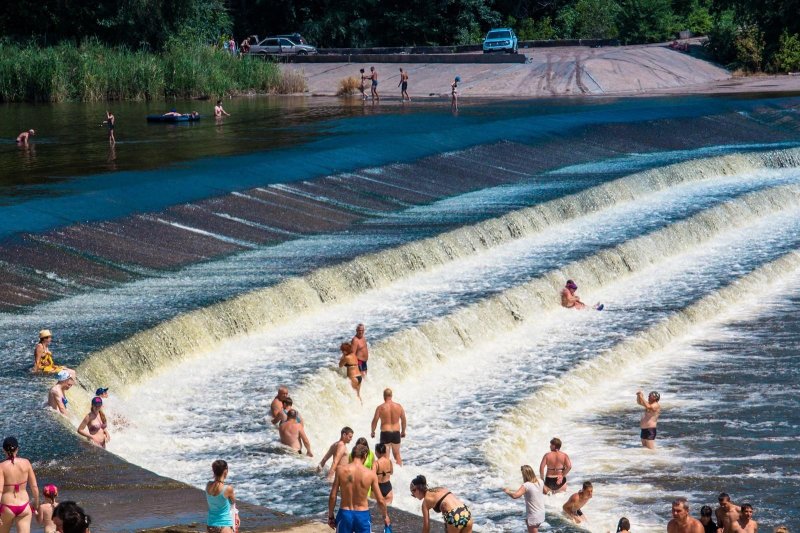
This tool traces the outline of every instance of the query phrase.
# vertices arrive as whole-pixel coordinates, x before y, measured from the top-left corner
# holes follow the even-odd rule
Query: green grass
[[[282,73],[278,65],[260,58],[235,58],[220,50],[204,45],[188,46],[169,45],[163,53],[152,53],[121,48],[110,48],[91,40],[79,46],[66,44],[45,48],[31,46],[23,47],[0,42],[0,102],[57,102],[61,101],[154,100],[173,98],[219,97],[251,92],[282,93],[302,92],[306,89],[304,79]]]

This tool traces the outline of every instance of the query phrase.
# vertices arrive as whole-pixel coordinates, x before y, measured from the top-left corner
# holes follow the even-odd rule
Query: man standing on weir
[[[567,480],[566,476],[572,468],[571,460],[567,454],[561,451],[562,441],[558,438],[553,437],[550,442],[550,451],[543,455],[540,465],[540,476],[544,483],[546,493],[566,492],[567,488]]]
[[[650,392],[646,401],[642,391],[638,391],[636,396],[638,404],[644,407],[644,412],[641,417],[640,428],[641,430],[640,435],[642,446],[650,449],[654,449],[657,430],[657,423],[660,412],[660,394],[655,391]]]
[[[395,461],[398,465],[402,466],[402,459],[400,451],[401,439],[405,438],[407,422],[404,409],[400,404],[393,401],[393,393],[390,388],[386,388],[383,393],[384,403],[377,407],[371,424],[371,437],[374,438],[378,420],[380,419],[381,423],[381,427],[380,442],[390,447]]]
[[[386,527],[391,523],[385,501],[380,490],[376,473],[363,465],[369,451],[367,446],[360,444],[354,448],[351,463],[344,463],[337,467],[328,502],[328,525],[339,533],[371,533],[371,520],[369,510],[368,495],[371,491],[383,516]],[[341,492],[341,500],[338,514],[334,515],[338,492]]]
[[[363,323],[358,323],[356,330],[356,335],[352,338],[351,343],[354,352],[358,361],[358,367],[362,375],[362,379],[366,379],[367,373],[367,362],[369,358],[369,347],[365,335],[365,327]]]

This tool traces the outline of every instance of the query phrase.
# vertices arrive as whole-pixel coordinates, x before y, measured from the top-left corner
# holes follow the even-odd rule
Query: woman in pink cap
[[[99,396],[92,399],[90,412],[86,415],[78,428],[78,433],[83,436],[87,437],[88,440],[98,446],[105,448],[107,442],[111,440],[107,427],[107,421],[105,415],[102,411],[103,400]]]

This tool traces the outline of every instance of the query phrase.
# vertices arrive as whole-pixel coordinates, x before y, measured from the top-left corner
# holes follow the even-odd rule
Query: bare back
[[[336,469],[336,476],[334,480],[334,484],[338,484],[341,501],[340,503],[341,509],[359,511],[368,510],[368,495],[373,483],[377,484],[377,478],[375,472],[366,468],[358,461],[354,461],[353,463],[343,464]]]
[[[403,406],[391,400],[385,402],[378,407],[378,413],[381,423],[380,431],[401,431],[400,422],[404,412]]]
[[[29,501],[28,490],[28,485],[31,485],[30,489],[38,494],[38,489],[32,467],[27,459],[19,458],[16,458],[12,464],[11,460],[6,460],[0,463],[0,469],[3,481],[2,494],[0,501],[5,504],[19,505]]]

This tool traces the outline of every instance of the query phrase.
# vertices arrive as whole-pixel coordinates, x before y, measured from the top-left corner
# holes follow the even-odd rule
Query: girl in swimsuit
[[[91,517],[85,514],[84,510],[73,501],[65,501],[58,504],[53,513],[53,521],[55,524],[58,532],[67,533],[90,533],[89,527],[91,523]]]
[[[2,496],[0,496],[0,519],[2,523],[0,527],[0,532],[7,533],[11,530],[12,525],[16,524],[16,532],[21,533],[30,533],[32,519],[35,511],[39,505],[39,492],[34,472],[29,461],[25,459],[17,457],[19,447],[17,439],[13,437],[8,437],[3,442],[3,449],[7,457],[0,465],[0,477],[3,481]],[[28,494],[27,488],[31,489],[33,496],[33,504]]]
[[[44,533],[56,533],[57,528],[53,520],[53,513],[55,508],[58,504],[56,500],[59,491],[55,485],[50,484],[43,487],[43,493],[45,500],[38,508],[36,519],[39,524],[43,526]]]
[[[457,496],[443,487],[428,488],[426,478],[419,474],[411,483],[411,494],[422,501],[422,508],[423,524],[422,533],[430,533],[430,510],[442,514],[445,524],[445,533],[472,533],[474,522],[469,509]]]
[[[91,442],[96,445],[105,448],[108,441],[110,441],[110,436],[107,429],[107,421],[105,415],[102,411],[103,400],[99,396],[92,399],[90,412],[85,416],[77,430],[79,434],[85,437]]]
[[[351,386],[356,392],[358,398],[361,402],[360,390],[362,379],[362,374],[358,367],[358,362],[351,343],[345,342],[340,345],[342,353],[339,363],[339,367],[345,367],[347,370],[347,375],[351,382]]]
[[[388,455],[385,443],[377,443],[375,446],[375,453],[377,457],[375,461],[376,472],[378,479],[380,491],[385,501],[387,506],[392,504],[393,498],[393,489],[390,479],[393,472],[393,464]]]

